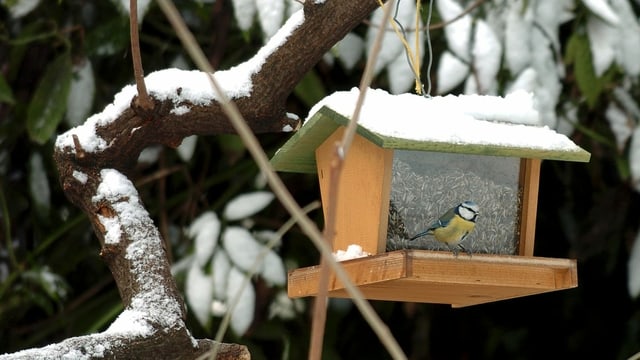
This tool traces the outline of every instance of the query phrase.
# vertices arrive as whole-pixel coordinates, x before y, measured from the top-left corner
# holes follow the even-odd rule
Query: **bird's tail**
[[[428,230],[421,232],[415,235],[409,239],[411,241],[424,236],[428,235],[432,233],[432,229],[428,229]]]

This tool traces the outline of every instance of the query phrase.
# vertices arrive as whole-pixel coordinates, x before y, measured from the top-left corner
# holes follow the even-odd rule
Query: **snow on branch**
[[[115,358],[194,359],[214,346],[211,340],[194,340],[185,325],[186,310],[170,272],[169,264],[160,234],[143,205],[134,186],[126,175],[135,164],[142,149],[154,144],[177,147],[185,137],[192,135],[208,135],[235,132],[210,88],[206,74],[168,69],[147,75],[144,81],[154,105],[150,108],[137,106],[137,89],[132,85],[123,88],[102,112],[91,117],[83,124],[57,137],[54,155],[61,183],[67,197],[87,215],[102,245],[101,256],[110,268],[119,290],[125,310],[107,330],[98,334],[75,337],[46,347],[0,356],[0,359],[46,358],[111,359]],[[228,96],[233,99],[250,128],[256,133],[291,131],[299,126],[299,118],[286,113],[285,104],[287,98],[301,79],[322,57],[325,53],[378,6],[377,0],[358,0],[348,1],[331,0],[322,2],[307,1],[301,11],[293,16],[252,59],[231,69],[214,74]],[[250,358],[246,347],[223,343],[216,358]]]

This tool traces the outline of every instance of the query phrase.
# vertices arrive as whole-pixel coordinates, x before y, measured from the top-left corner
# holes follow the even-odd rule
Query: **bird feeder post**
[[[520,171],[520,184],[522,184],[522,203],[520,219],[520,238],[518,254],[522,256],[533,256],[535,236],[535,226],[536,220],[539,185],[541,163],[541,159],[522,159]]]

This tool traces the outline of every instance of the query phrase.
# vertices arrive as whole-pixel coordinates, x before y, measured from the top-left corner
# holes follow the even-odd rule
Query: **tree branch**
[[[193,93],[202,89],[193,84],[205,79],[208,85],[208,75],[197,72],[182,72],[178,70],[165,70],[148,75],[144,80],[153,105],[148,108],[137,106],[136,87],[126,86],[102,112],[91,117],[82,125],[58,136],[54,155],[61,183],[67,197],[89,217],[95,232],[102,244],[101,256],[110,268],[126,309],[104,333],[73,338],[40,350],[69,354],[75,350],[91,358],[194,358],[208,350],[213,343],[208,340],[194,341],[184,323],[186,311],[172,276],[160,234],[143,205],[134,186],[126,176],[133,168],[141,151],[149,145],[160,144],[175,147],[188,135],[208,135],[235,132],[214,93]],[[289,24],[249,61],[227,71],[216,73],[216,77],[255,133],[289,131],[299,127],[299,120],[286,116],[285,101],[296,85],[330,48],[378,6],[375,0],[342,1],[329,0],[323,3],[305,2],[303,20],[295,24]],[[35,349],[25,353],[17,353],[6,358],[22,358],[36,355],[39,350]],[[240,354],[247,355],[246,348],[229,346]],[[247,82],[243,88],[236,82],[243,77]]]

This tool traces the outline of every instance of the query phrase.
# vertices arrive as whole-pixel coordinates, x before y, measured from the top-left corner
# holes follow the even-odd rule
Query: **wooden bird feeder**
[[[537,257],[533,255],[540,168],[542,159],[587,162],[591,155],[565,137],[545,127],[509,123],[503,118],[513,116],[508,109],[509,98],[473,96],[471,103],[497,101],[490,115],[478,115],[478,105],[451,107],[440,104],[466,99],[451,97],[426,99],[416,95],[392,96],[381,90],[369,90],[354,141],[345,159],[337,197],[336,234],[332,244],[333,251],[343,250],[355,243],[371,255],[341,262],[352,279],[368,299],[450,304],[459,307],[577,287],[577,268],[575,260]],[[325,214],[330,182],[330,164],[335,152],[335,145],[342,137],[354,105],[356,90],[328,97],[271,160],[277,171],[318,173]],[[480,205],[480,213],[474,231],[465,239],[464,247],[473,251],[472,257],[462,252],[456,256],[431,236],[409,242],[411,235],[423,230],[448,209],[464,200],[472,200]],[[319,266],[295,269],[289,273],[288,292],[290,297],[314,296],[318,294]],[[349,297],[342,284],[332,273],[327,294],[332,297]],[[479,120],[492,116],[496,121]]]

